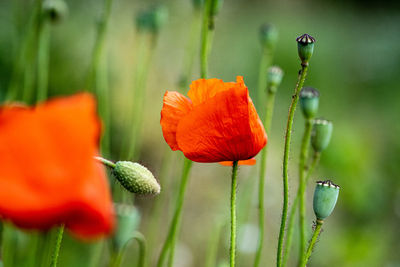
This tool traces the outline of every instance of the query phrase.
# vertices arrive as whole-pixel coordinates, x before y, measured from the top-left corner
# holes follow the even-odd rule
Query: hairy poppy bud
[[[298,44],[298,53],[303,65],[308,65],[308,62],[312,55],[313,54],[315,39],[311,36],[307,34],[302,34],[304,35],[299,36],[296,40]]]
[[[269,49],[273,49],[275,46],[277,42],[278,38],[278,31],[274,25],[270,24],[265,24],[261,25],[259,33],[262,46]]]
[[[273,66],[269,68],[267,72],[267,88],[272,92],[276,92],[276,91],[279,86],[281,82],[283,77],[283,73],[282,69],[277,66]]]
[[[311,136],[311,141],[313,148],[316,152],[321,152],[326,149],[326,148],[329,144],[331,138],[333,127],[332,122],[329,121],[324,119],[315,119],[313,122],[313,128]]]
[[[68,13],[68,7],[64,0],[45,0],[42,6],[43,14],[49,18],[51,22],[58,22],[60,21],[66,17]]]
[[[300,93],[300,102],[302,110],[303,113],[305,118],[310,119],[314,118],[318,110],[319,100],[319,91],[313,88],[309,87],[303,87]]]
[[[157,6],[141,12],[140,11],[136,18],[136,25],[138,30],[141,31],[148,31],[152,33],[157,33],[161,27],[166,22],[168,15],[167,9],[163,6]]]
[[[324,181],[318,181],[315,189],[313,201],[313,206],[314,212],[318,220],[323,220],[329,216],[332,212],[336,204],[338,198],[339,192],[339,186],[334,184],[331,180]]]
[[[121,204],[115,204],[115,208],[117,220],[117,225],[112,239],[112,243],[115,250],[118,251],[133,237],[133,232],[138,228],[140,220],[140,216],[139,212],[135,207],[131,205]]]
[[[160,186],[157,181],[154,177],[152,173],[145,167],[139,164],[128,161],[119,161],[115,163],[115,166],[112,170],[113,175],[114,175],[124,188],[133,193],[140,194],[160,194]]]

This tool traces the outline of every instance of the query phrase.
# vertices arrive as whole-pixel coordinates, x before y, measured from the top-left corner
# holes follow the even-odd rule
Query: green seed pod
[[[63,20],[68,14],[68,7],[65,1],[61,0],[45,0],[42,5],[43,15],[49,18],[51,22],[58,22]]]
[[[260,41],[262,46],[270,50],[274,49],[276,45],[278,38],[278,31],[276,27],[274,25],[270,24],[265,24],[261,25],[259,33],[260,37]]]
[[[323,220],[329,216],[332,212],[336,204],[338,198],[339,192],[339,186],[334,184],[331,180],[324,181],[318,181],[315,190],[313,200],[313,206],[314,212],[318,220]]]
[[[277,66],[273,66],[269,68],[267,72],[267,87],[270,91],[275,93],[281,82],[283,77],[283,73],[282,69]]]
[[[310,119],[314,118],[317,113],[319,104],[319,91],[313,88],[309,87],[303,87],[300,93],[300,103],[304,117],[308,119]]]
[[[298,53],[303,65],[308,65],[308,62],[312,55],[313,54],[315,39],[311,36],[307,34],[304,34],[297,38],[296,39],[296,40],[298,44]]]
[[[157,181],[154,177],[152,173],[145,167],[139,164],[128,161],[119,161],[115,163],[115,167],[112,169],[112,173],[125,189],[133,193],[140,194],[160,194],[160,186]]]
[[[138,31],[147,31],[153,33],[157,33],[160,29],[165,23],[168,17],[168,13],[166,8],[163,6],[157,6],[150,8],[150,9],[139,12],[136,18],[136,24]]]
[[[116,228],[113,235],[112,240],[113,247],[115,251],[120,251],[123,247],[133,236],[133,232],[138,228],[140,221],[140,214],[138,210],[134,206],[130,205],[122,204],[117,204],[116,202],[115,206],[117,223]]]
[[[313,148],[316,152],[321,152],[326,149],[330,142],[331,137],[333,128],[332,122],[329,121],[324,119],[315,119],[313,122],[313,128],[311,136],[311,141]]]

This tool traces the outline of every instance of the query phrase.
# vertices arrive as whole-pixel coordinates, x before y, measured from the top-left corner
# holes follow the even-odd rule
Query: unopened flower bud
[[[332,212],[336,204],[338,198],[339,192],[339,186],[334,184],[331,180],[324,181],[318,181],[315,189],[313,201],[313,206],[314,212],[318,220],[323,220],[329,216]]]
[[[44,16],[48,17],[49,18],[51,22],[58,22],[65,18],[67,16],[68,12],[68,7],[65,1],[61,0],[45,0],[43,3],[42,8]]]
[[[262,46],[268,49],[274,49],[278,39],[278,31],[274,25],[270,24],[264,24],[262,25],[261,25],[259,33],[260,35],[260,39]]]
[[[324,119],[315,119],[313,122],[313,128],[311,136],[311,141],[313,148],[316,152],[321,152],[326,149],[330,142],[331,137],[333,128],[332,122],[329,121]]]
[[[312,55],[313,54],[315,39],[311,36],[307,34],[304,34],[297,38],[296,39],[296,40],[298,44],[298,53],[303,65],[308,65],[308,62]]]
[[[318,109],[319,101],[319,91],[313,88],[309,87],[303,87],[300,93],[300,104],[305,118],[310,119],[314,118],[317,113]]]
[[[133,193],[140,194],[160,194],[160,186],[157,181],[154,177],[152,173],[145,167],[139,164],[128,161],[119,161],[115,163],[115,167],[112,169],[112,173],[121,184],[124,188]]]
[[[284,73],[283,73],[282,69],[277,66],[273,66],[269,68],[267,72],[267,88],[272,92],[276,92],[276,91],[280,84],[282,80],[283,76]]]
[[[120,251],[122,248],[133,236],[134,231],[138,228],[140,221],[140,215],[138,210],[134,206],[125,204],[115,204],[115,208],[117,221],[116,229],[112,238],[112,243],[115,251]]]
[[[167,9],[163,6],[157,6],[141,12],[140,11],[136,18],[136,25],[138,30],[141,31],[148,31],[152,33],[157,33],[159,30],[165,23],[167,19],[168,15]]]

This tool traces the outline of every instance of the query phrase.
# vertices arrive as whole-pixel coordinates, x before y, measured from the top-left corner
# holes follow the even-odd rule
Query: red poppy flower
[[[113,209],[104,167],[94,161],[93,157],[98,153],[98,143],[100,126],[93,97],[88,94],[79,94],[71,97],[56,99],[32,108],[9,106],[0,107],[0,216],[4,219],[9,220],[18,226],[24,228],[47,229],[55,225],[63,224],[76,235],[86,238],[109,233],[112,229],[114,221],[113,216]]]
[[[219,79],[200,79],[192,82],[188,93],[189,99],[177,92],[165,92],[161,114],[161,124],[164,138],[172,150],[181,150],[188,159],[198,162],[215,162],[248,160],[255,156],[267,143],[267,136],[250,97],[247,88],[244,84],[243,77],[237,76],[237,83],[231,82],[226,83]]]

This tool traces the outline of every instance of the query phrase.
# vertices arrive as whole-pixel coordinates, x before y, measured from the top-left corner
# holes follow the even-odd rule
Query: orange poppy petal
[[[171,92],[167,91],[164,96],[163,101],[163,107],[161,111],[161,119],[160,121],[163,133],[164,138],[173,151],[179,149],[176,139],[176,133],[179,121],[192,109],[192,104],[190,100],[181,94],[177,92],[173,91]]]
[[[252,158],[253,159],[243,160],[238,161],[238,165],[247,165],[251,166],[256,164],[256,159]],[[233,166],[233,161],[222,161],[224,162],[219,162],[220,165],[227,166]]]
[[[53,100],[34,108],[26,108],[4,107],[0,109],[0,168],[2,172],[0,179],[0,215],[21,227],[46,229],[58,224],[65,223],[66,227],[78,235],[84,237],[109,233],[113,226],[113,208],[104,169],[93,161],[93,156],[97,155],[98,140],[100,129],[100,124],[96,114],[96,108],[94,98],[88,94],[79,94],[71,97]]]
[[[188,95],[191,100],[192,101],[194,106],[200,105],[201,104],[207,100],[213,97],[218,93],[225,91],[230,88],[226,87],[224,82],[220,79],[212,78],[214,79],[199,79],[192,82],[190,86],[190,91],[189,89]]]
[[[249,121],[254,118],[252,103],[249,97],[247,88],[243,86],[237,86],[219,93],[205,102],[193,108],[191,112],[181,120],[178,126],[176,138],[180,149],[188,159],[199,162],[214,162],[227,161],[246,160],[255,156],[265,145],[267,141],[266,134],[262,125],[256,125],[259,123],[258,114],[255,122]]]

